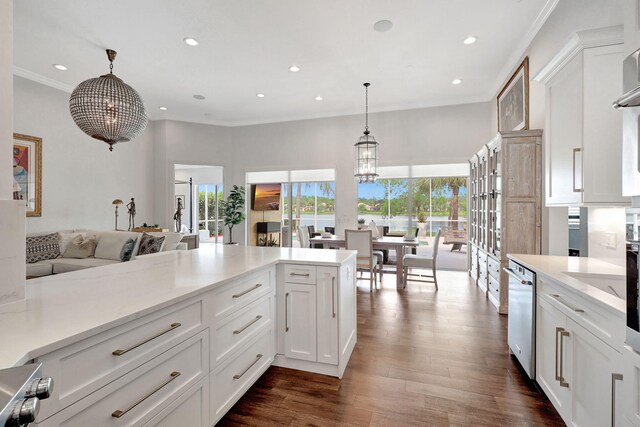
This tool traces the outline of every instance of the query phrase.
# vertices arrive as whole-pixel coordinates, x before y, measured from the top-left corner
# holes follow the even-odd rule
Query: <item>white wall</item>
[[[84,134],[75,124],[70,116],[68,106],[69,94],[16,76],[14,82],[15,132],[42,137],[42,217],[27,217],[27,232],[46,231],[75,228],[114,229],[114,208],[111,202],[118,197],[126,203],[134,196],[136,203],[136,224],[156,222],[153,204],[153,147],[149,128],[138,138],[130,142],[115,145],[113,152],[109,152],[108,145]],[[126,208],[121,206],[119,226],[126,225]]]
[[[233,160],[234,168],[232,181],[225,181],[227,187],[231,184],[243,184],[247,171],[336,168],[336,225],[339,232],[356,224],[357,186],[353,176],[355,160],[354,144],[364,129],[364,114],[331,118],[295,121],[233,128]],[[397,165],[456,163],[466,162],[492,135],[490,120],[493,103],[472,104],[371,114],[369,118],[370,129],[380,143],[379,155],[381,166]],[[238,235],[237,239],[244,242],[244,236]]]
[[[2,275],[0,282],[0,311],[17,309],[16,305],[24,305],[26,268],[24,263],[25,249],[25,210],[22,201],[12,201],[13,167],[12,158],[13,132],[13,1],[1,1],[0,6],[0,152],[0,217],[3,221],[0,225],[0,239],[3,243],[0,249],[0,271]]]
[[[231,138],[232,128],[175,121],[158,121],[153,123],[154,143],[154,191],[157,197],[155,204],[158,222],[161,226],[168,227],[173,221],[175,188],[173,184],[175,177],[174,169],[176,164],[219,166],[224,167],[224,183],[232,183],[232,142]]]
[[[623,2],[628,0],[561,0],[520,59],[521,62],[525,56],[529,56],[530,98],[529,103],[530,129],[545,129],[545,88],[544,84],[531,80],[549,61],[576,31],[605,27],[623,24]],[[543,252],[553,255],[567,255],[568,249],[568,231],[567,208],[547,208],[543,213]],[[497,111],[495,107],[491,111],[491,127],[493,131],[497,131]]]

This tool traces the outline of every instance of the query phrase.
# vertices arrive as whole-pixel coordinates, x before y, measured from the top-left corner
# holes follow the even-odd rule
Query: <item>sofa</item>
[[[27,255],[26,274],[27,278],[32,278],[64,273],[84,269],[108,265],[123,262],[122,254],[125,243],[131,245],[130,238],[135,241],[133,248],[128,255],[126,261],[132,260],[143,255],[139,253],[143,233],[124,231],[106,231],[81,229],[52,232],[27,234]],[[64,257],[68,245],[79,235],[85,237],[96,236],[95,254],[86,258]],[[182,249],[186,249],[186,244],[180,242],[183,236],[179,233],[165,232],[152,232],[147,234],[153,237],[165,237],[160,247],[154,250],[162,252]],[[36,244],[35,250],[33,242],[41,238],[40,245]]]

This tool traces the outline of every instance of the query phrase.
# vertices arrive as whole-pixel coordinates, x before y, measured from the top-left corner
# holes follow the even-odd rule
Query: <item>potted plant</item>
[[[245,202],[245,191],[244,187],[234,185],[229,194],[226,200],[222,200],[220,204],[222,212],[222,218],[225,226],[229,227],[229,242],[226,244],[234,244],[232,237],[232,230],[234,226],[239,224],[245,220],[246,216],[244,212]]]
[[[358,229],[360,229],[364,228],[365,224],[365,219],[363,218],[358,218]]]

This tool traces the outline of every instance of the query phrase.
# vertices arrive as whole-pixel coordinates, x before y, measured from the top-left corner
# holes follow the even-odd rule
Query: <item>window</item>
[[[292,246],[299,247],[297,235],[297,226],[313,226],[317,232],[323,232],[326,227],[335,227],[335,182],[295,182],[291,184],[292,192],[291,205],[292,209],[291,214],[294,226]]]
[[[379,226],[385,226],[389,227],[389,233],[403,235],[409,233],[409,179],[381,179],[373,183],[358,183],[358,217],[360,221],[364,220],[365,224],[369,224],[372,220]]]
[[[208,230],[210,238],[213,238],[216,243],[223,241],[223,225],[218,215],[219,202],[223,199],[223,188],[222,184],[206,184],[197,186],[198,202],[198,230]]]

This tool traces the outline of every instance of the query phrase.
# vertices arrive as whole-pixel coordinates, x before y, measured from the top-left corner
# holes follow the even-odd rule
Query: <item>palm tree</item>
[[[452,194],[451,204],[449,216],[449,220],[455,223],[455,229],[458,225],[459,213],[459,191],[461,187],[466,187],[467,183],[467,178],[463,177],[442,177],[438,178],[432,178],[432,188],[447,189],[451,190]]]

